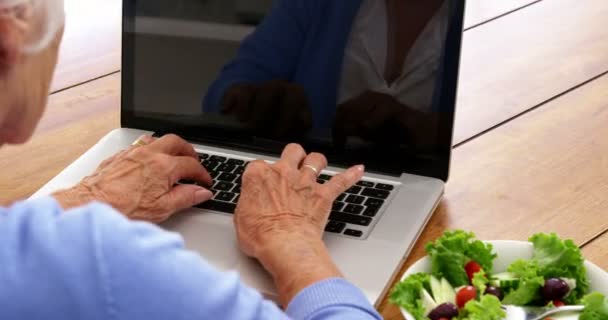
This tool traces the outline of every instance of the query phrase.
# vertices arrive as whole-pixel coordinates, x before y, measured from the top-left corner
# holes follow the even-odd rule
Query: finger
[[[362,165],[351,167],[351,168],[342,173],[335,176],[328,182],[321,186],[326,189],[326,192],[333,198],[337,198],[341,194],[350,188],[354,185],[363,177],[365,169],[366,168]]]
[[[162,137],[153,142],[146,147],[154,151],[163,153],[174,156],[185,156],[193,158],[199,160],[198,156],[194,148],[191,144],[174,134],[170,134]]]
[[[327,160],[325,156],[319,153],[310,153],[303,161],[300,170],[301,174],[313,181],[315,181],[323,169],[324,170],[327,166]],[[313,170],[314,167],[317,171]]]
[[[212,178],[206,169],[196,160],[190,157],[175,157],[171,160],[175,161],[175,166],[172,173],[173,175],[170,182],[174,184],[179,181],[184,179],[193,180],[200,183],[205,186],[211,186],[212,182]]]
[[[170,211],[174,213],[181,210],[186,209],[207,201],[213,198],[213,193],[205,188],[195,185],[180,184],[175,186],[167,195],[167,199]]]
[[[149,135],[142,135],[135,141],[141,141],[144,145],[148,145],[152,143],[157,140],[157,139]]]
[[[306,156],[305,150],[298,144],[292,144],[287,145],[284,150],[281,156],[281,161],[286,163],[293,168],[298,169],[300,165]]]

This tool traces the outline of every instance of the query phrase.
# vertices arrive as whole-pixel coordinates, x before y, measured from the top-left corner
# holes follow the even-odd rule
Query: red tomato
[[[476,298],[477,294],[476,289],[472,286],[467,286],[459,290],[456,296],[456,301],[457,305],[459,308],[463,308],[468,301],[473,300]]]
[[[465,269],[468,277],[471,282],[473,278],[475,274],[476,273],[482,270],[481,266],[478,263],[474,261],[471,261],[466,264]]]
[[[562,301],[560,300],[554,300],[553,302],[554,306],[559,307],[567,305]]]
[[[449,320],[451,319],[445,318],[441,318],[438,320]]]

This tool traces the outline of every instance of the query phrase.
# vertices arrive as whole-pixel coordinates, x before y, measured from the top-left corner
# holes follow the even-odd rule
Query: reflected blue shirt
[[[242,284],[237,274],[232,272],[225,273],[217,271],[195,253],[185,250],[183,241],[179,235],[164,231],[149,223],[131,222],[108,206],[95,204],[65,212],[52,197],[17,203],[10,208],[0,208],[0,319],[151,319],[347,319],[381,319],[360,290],[343,279],[328,279],[306,288],[295,297],[284,312],[273,303],[266,300],[256,291]]]

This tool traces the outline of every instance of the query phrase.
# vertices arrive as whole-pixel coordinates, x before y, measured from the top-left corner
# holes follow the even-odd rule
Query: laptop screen
[[[399,175],[403,172],[432,176],[446,180],[449,162],[464,8],[464,1],[454,0],[405,1],[401,0],[366,0],[342,1],[308,0],[124,0],[122,124],[126,126],[166,133],[177,133],[189,139],[214,145],[277,155],[288,142],[300,142],[307,150],[325,153],[332,165],[341,166],[364,163],[371,172]]]

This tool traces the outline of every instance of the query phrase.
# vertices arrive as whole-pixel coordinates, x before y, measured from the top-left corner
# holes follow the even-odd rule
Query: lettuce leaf
[[[608,299],[603,295],[599,293],[595,292],[588,295],[583,298],[581,302],[585,307],[578,320],[608,320]]]
[[[473,286],[477,289],[477,291],[480,295],[484,293],[487,287],[488,287],[489,281],[484,270],[482,270],[476,273],[475,273],[473,278],[471,282]]]
[[[471,260],[476,261],[488,275],[492,273],[493,261],[497,256],[492,250],[492,245],[484,243],[475,239],[475,234],[460,230],[454,231],[446,231],[443,236],[439,238],[434,242],[428,243],[425,248],[431,260],[432,271],[431,274],[439,279],[446,278],[452,286],[457,287],[470,284],[464,266]]]
[[[527,305],[542,300],[540,290],[544,283],[545,279],[539,275],[539,267],[537,262],[533,260],[529,261],[518,259],[508,267],[508,271],[520,278],[520,282],[519,287],[515,290],[508,292],[503,300],[503,304],[510,305]]]
[[[538,263],[539,269],[539,275],[546,279],[553,278],[570,278],[576,280],[576,288],[566,297],[565,302],[568,304],[575,304],[589,291],[589,282],[586,276],[586,270],[584,266],[584,259],[580,250],[572,240],[562,240],[555,234],[546,234],[540,233],[532,236],[529,240],[534,246],[534,255],[533,259]]]
[[[501,320],[506,317],[506,313],[502,310],[501,306],[501,302],[495,296],[491,295],[484,295],[478,300],[472,300],[467,303],[461,313],[458,319],[463,320]]]
[[[404,280],[396,285],[393,289],[390,295],[389,301],[394,304],[406,309],[415,319],[420,320],[426,319],[427,310],[424,308],[421,297],[421,290],[430,288],[430,278],[429,274],[423,273],[418,273],[409,276]]]

